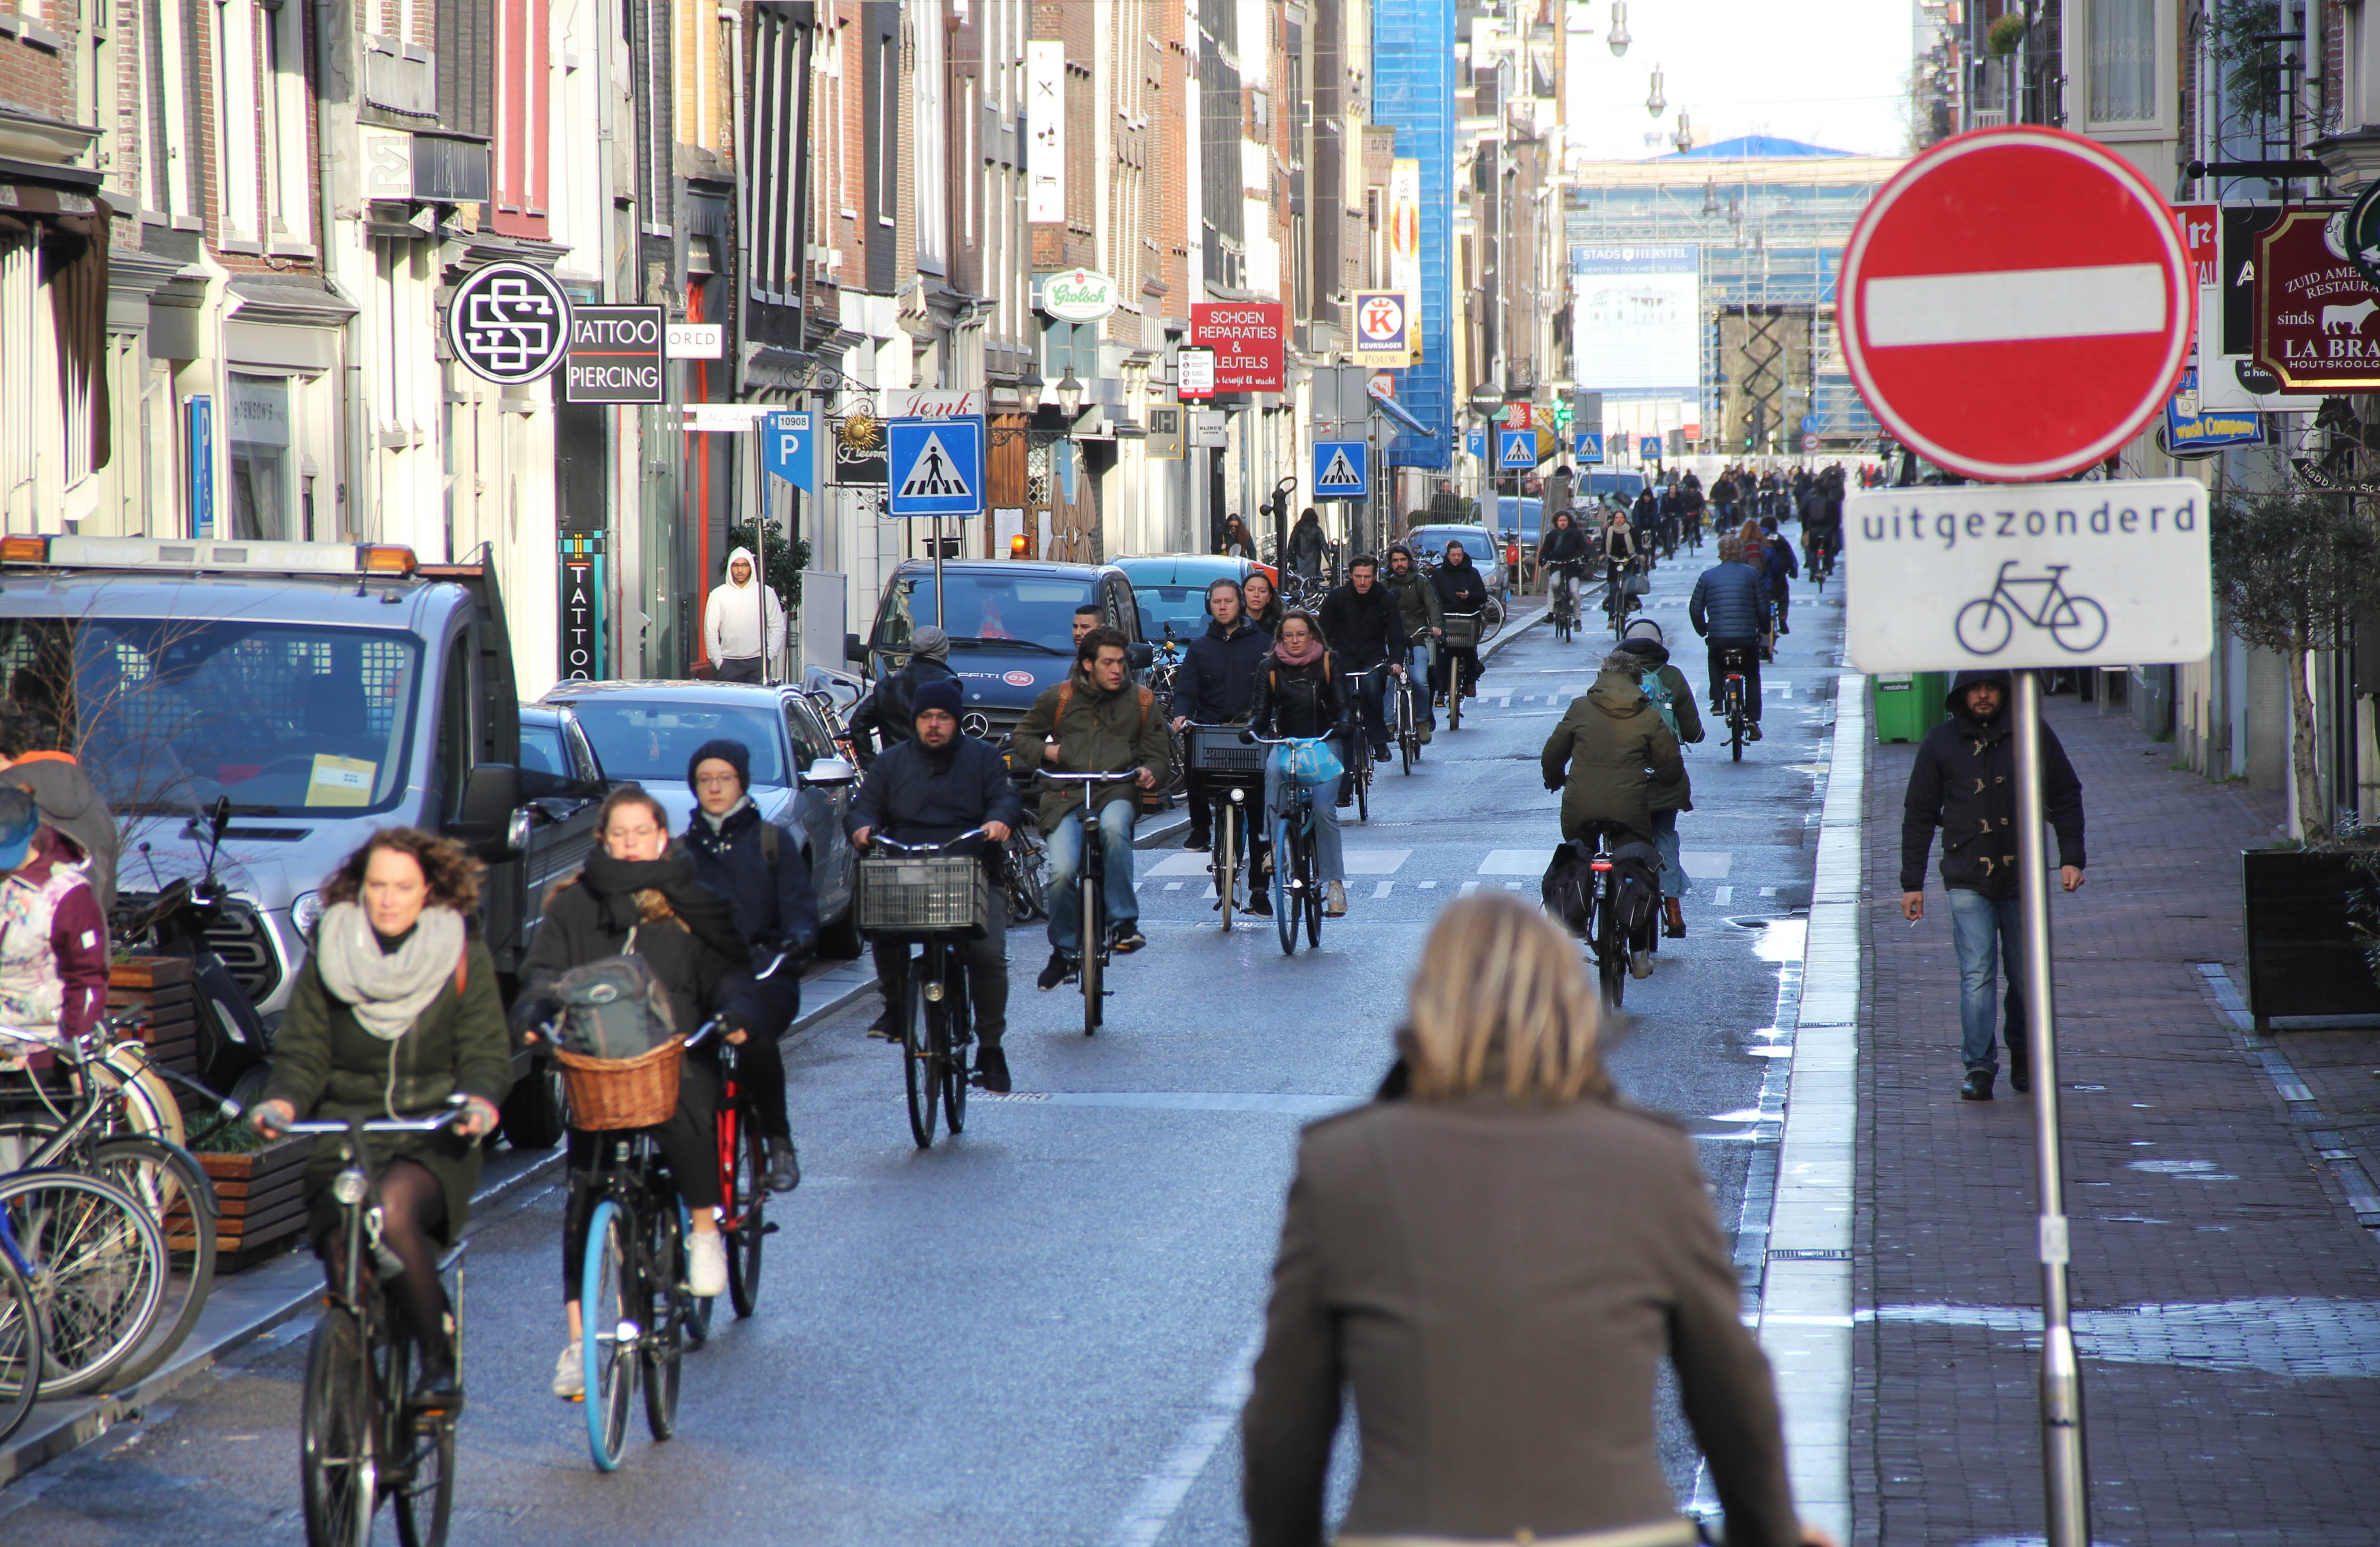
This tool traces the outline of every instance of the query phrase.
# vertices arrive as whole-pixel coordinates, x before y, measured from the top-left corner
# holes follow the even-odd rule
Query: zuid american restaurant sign
[[[2349,254],[2344,208],[2314,208],[2287,213],[2256,238],[2254,286],[2256,319],[2254,362],[2275,374],[2285,387],[2304,391],[2345,392],[2380,390],[2380,294],[2358,269]]]

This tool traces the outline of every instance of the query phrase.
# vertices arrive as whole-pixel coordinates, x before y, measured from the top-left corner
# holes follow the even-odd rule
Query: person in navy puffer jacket
[[[1741,540],[1731,536],[1719,542],[1720,563],[1706,570],[1697,579],[1689,604],[1689,619],[1696,633],[1708,642],[1710,694],[1706,701],[1717,711],[1723,705],[1727,652],[1741,652],[1735,669],[1744,676],[1748,739],[1760,739],[1761,692],[1758,669],[1759,645],[1766,613],[1767,582],[1765,571],[1742,561]]]
[[[1190,641],[1175,678],[1171,712],[1175,731],[1189,724],[1216,725],[1246,723],[1251,710],[1256,675],[1272,643],[1270,636],[1245,617],[1242,585],[1228,578],[1219,578],[1208,586],[1207,605],[1211,620],[1205,633]],[[1191,825],[1184,847],[1200,851],[1211,847],[1211,803],[1215,796],[1200,774],[1193,771],[1185,777]]]

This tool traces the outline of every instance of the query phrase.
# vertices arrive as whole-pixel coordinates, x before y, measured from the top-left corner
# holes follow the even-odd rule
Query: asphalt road
[[[1147,951],[1115,967],[1106,1030],[1086,1040],[1077,996],[1031,987],[1045,951],[1035,929],[1013,935],[1012,1097],[974,1100],[965,1137],[919,1153],[907,1134],[894,1054],[859,1034],[872,1003],[831,1022],[790,1055],[805,1185],[775,1208],[761,1312],[688,1357],[678,1438],[658,1446],[638,1434],[622,1471],[600,1477],[589,1463],[582,1409],[546,1395],[563,1334],[558,1303],[560,1188],[528,1189],[477,1220],[468,1277],[468,1382],[455,1541],[571,1547],[595,1541],[1144,1547],[1241,1541],[1234,1415],[1253,1353],[1298,1124],[1365,1099],[1385,1069],[1411,964],[1439,906],[1473,886],[1535,890],[1554,831],[1554,798],[1539,787],[1536,751],[1567,700],[1587,688],[1606,639],[1557,645],[1541,627],[1498,656],[1462,732],[1440,732],[1416,774],[1382,774],[1369,825],[1348,827],[1351,916],[1326,923],[1321,951],[1283,957],[1269,921],[1217,930],[1199,859],[1169,847],[1140,854]],[[1767,678],[1767,737],[1733,764],[1719,743],[1689,751],[1696,809],[1684,819],[1690,937],[1665,944],[1654,976],[1629,987],[1631,1023],[1609,1054],[1625,1094],[1691,1125],[1729,1229],[1773,1157],[1774,1124],[1756,1120],[1780,988],[1790,991],[1810,879],[1840,614],[1797,587],[1799,625]],[[296,1423],[308,1318],[231,1358],[202,1383],[0,1495],[0,1536],[14,1547],[117,1544],[243,1547],[298,1540]],[[1680,663],[1703,691],[1683,599],[1702,561],[1682,556],[1660,573],[1649,613],[1686,642]],[[1682,1499],[1694,1489],[1696,1454],[1673,1410],[1665,1425],[1665,1460]]]

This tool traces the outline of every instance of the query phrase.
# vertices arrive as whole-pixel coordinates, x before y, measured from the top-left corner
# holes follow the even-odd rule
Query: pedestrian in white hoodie
[[[739,545],[729,555],[726,579],[710,593],[704,619],[705,647],[719,680],[761,683],[765,661],[777,660],[785,645],[785,618],[773,590],[758,582],[751,551]]]

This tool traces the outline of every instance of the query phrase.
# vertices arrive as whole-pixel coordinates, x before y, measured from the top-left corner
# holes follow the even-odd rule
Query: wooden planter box
[[[121,1022],[145,1017],[145,1023],[132,1028],[132,1034],[147,1044],[152,1057],[167,1069],[196,1078],[198,1059],[196,1006],[191,961],[181,956],[135,956],[111,965],[107,1006],[110,1016]]]
[[[2349,894],[2375,884],[2355,871],[2356,857],[2339,851],[2254,850],[2243,852],[2244,921],[2248,964],[2247,997],[2257,1032],[2265,1032],[2276,1017],[2354,1017],[2380,1018],[2380,986],[2367,965],[2348,915]]]
[[[243,1262],[288,1245],[302,1235],[307,1214],[301,1187],[304,1170],[316,1140],[310,1136],[292,1136],[243,1153],[201,1152],[197,1157],[214,1186],[221,1212],[216,1229],[218,1253]],[[194,1244],[188,1212],[178,1207],[169,1212],[166,1225],[169,1247],[186,1250]]]

